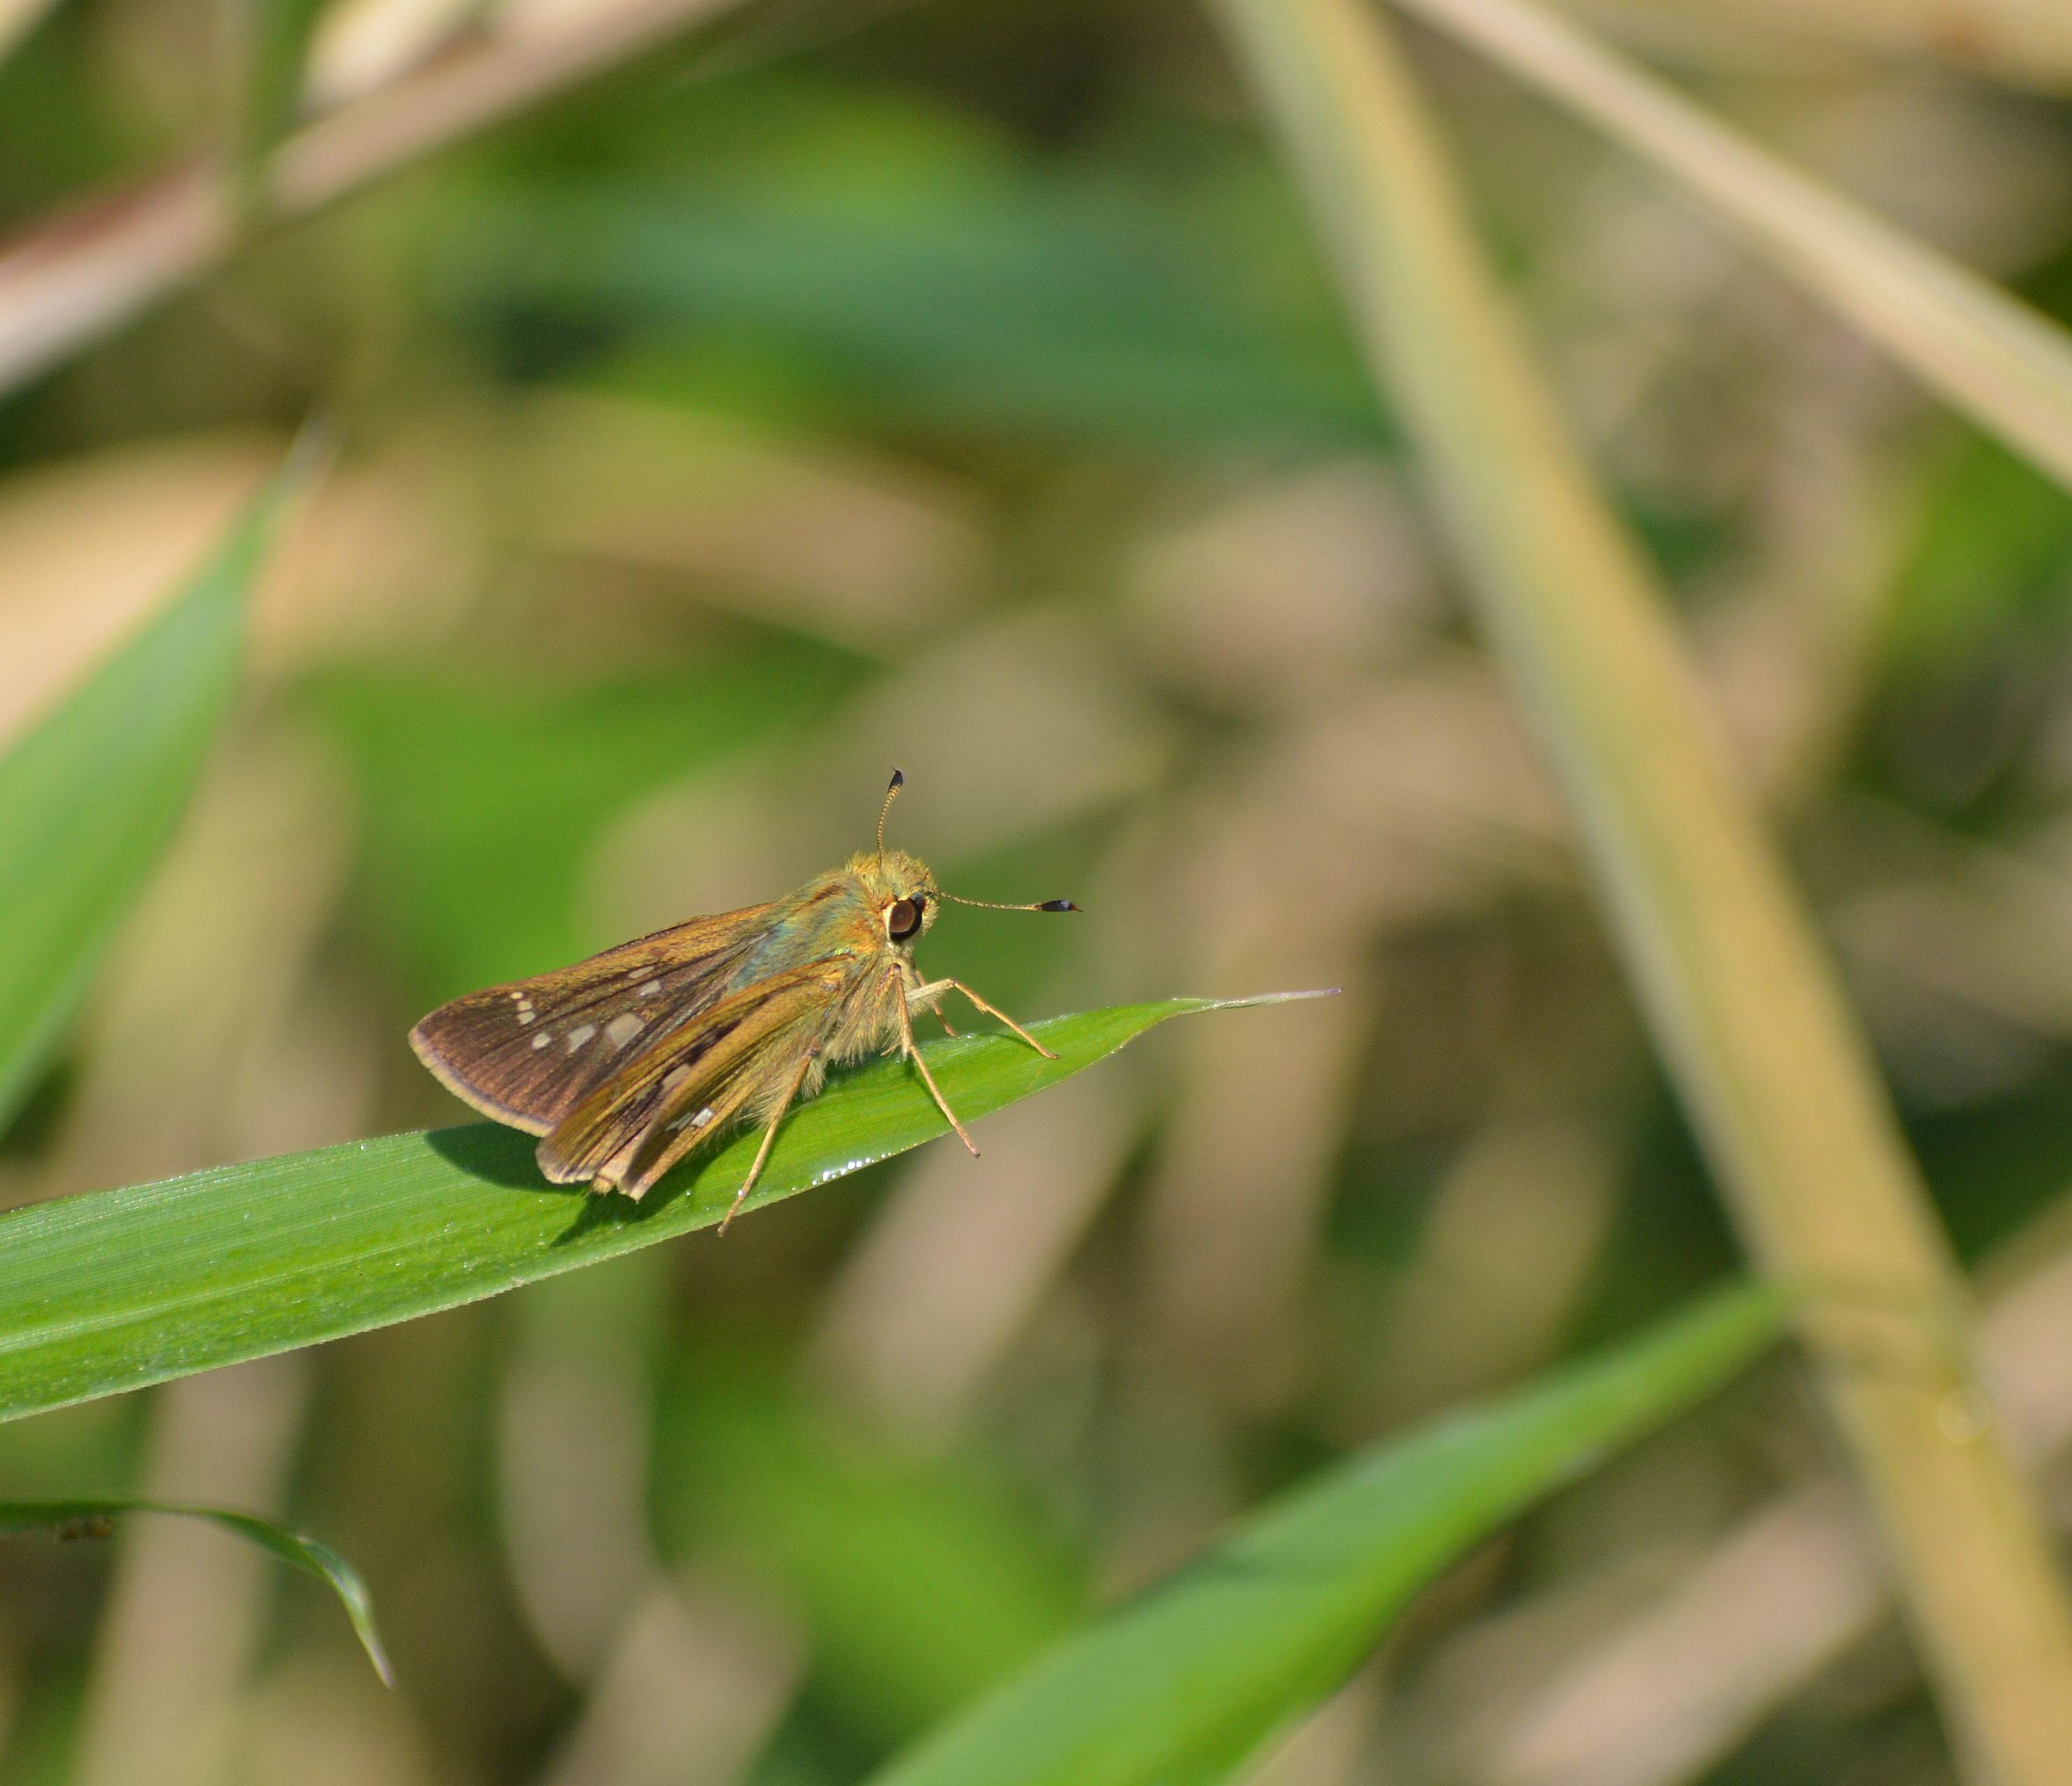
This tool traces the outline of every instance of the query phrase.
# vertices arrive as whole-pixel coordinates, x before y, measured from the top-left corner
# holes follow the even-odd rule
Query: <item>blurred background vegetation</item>
[[[733,14],[261,240],[177,296],[0,397],[0,734],[13,734],[163,595],[319,412],[343,442],[261,597],[251,686],[195,809],[66,1055],[0,1145],[0,1197],[13,1204],[461,1116],[410,1058],[403,1033],[430,1004],[687,916],[773,895],[863,844],[890,766],[909,776],[893,833],[977,898],[1075,897],[1081,920],[948,912],[923,957],[1025,1017],[1138,997],[1341,984],[1343,999],[1183,1026],[987,1124],[982,1163],[937,1146],[705,1236],[410,1325],[0,1429],[0,1480],[18,1494],[126,1488],[274,1510],[337,1542],[369,1578],[403,1684],[384,1693],[321,1595],[209,1532],[139,1527],[112,1544],[0,1547],[0,1781],[837,1784],[1326,1458],[1671,1307],[1736,1257],[1504,687],[1476,641],[1297,205],[1206,19],[1191,6],[1078,0],[849,7],[782,0]],[[2012,1411],[2046,1449],[2072,1426],[2072,499],[1950,415],[1619,156],[1490,69],[1422,34],[1413,44],[1544,360],[1624,512],[1666,567],[1719,720],[1813,896],[1952,1230],[1992,1299],[1985,1339]],[[1944,1781],[1952,1767],[1806,1390],[1779,1364],[1555,1501],[1432,1593],[1375,1664],[1264,1766],[1260,1784]],[[1690,20],[1666,3],[1618,19],[1756,137],[2072,323],[2072,24],[1973,73],[1832,19]],[[223,139],[251,20],[210,0],[16,0],[1,19],[0,227],[35,241],[47,214]],[[615,2],[337,0],[309,26],[318,96],[375,90],[445,39]]]

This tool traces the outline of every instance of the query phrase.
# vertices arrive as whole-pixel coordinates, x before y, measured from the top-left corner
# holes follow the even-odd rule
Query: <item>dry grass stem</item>
[[[625,0],[551,28],[495,31],[454,47],[372,93],[319,117],[282,143],[268,170],[266,188],[273,216],[284,220],[305,216],[425,155],[461,139],[738,4],[738,0]],[[19,385],[209,269],[237,243],[234,175],[226,166],[202,159],[32,226],[0,248],[0,393]]]
[[[2060,92],[2072,85],[2072,14],[2046,0],[1564,0],[1564,8],[1641,44],[1705,46],[1745,65],[1770,48],[1780,67],[1803,64],[1809,54],[1825,49],[1852,59],[1862,53],[1934,60],[2020,85]]]
[[[1528,0],[1397,0],[1404,8],[1479,47],[1542,91],[1563,101],[1674,179],[1814,297],[1833,306],[1948,401],[2072,488],[2072,336],[1996,286],[1780,160],[1705,113],[1672,88]]]

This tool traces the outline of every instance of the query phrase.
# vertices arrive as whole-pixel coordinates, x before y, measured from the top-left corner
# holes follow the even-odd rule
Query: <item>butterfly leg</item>
[[[903,984],[896,984],[898,1013],[903,1054],[915,1063],[930,1094],[960,1139],[974,1158],[978,1157],[978,1150],[942,1094],[915,1041],[911,1025],[909,998]]]
[[[1045,1058],[1054,1060],[1058,1056],[1002,1011],[988,1002],[965,984],[952,977],[924,984],[915,994],[916,1001],[933,1002],[950,990],[960,992],[978,1010],[998,1019],[1016,1035]]]
[[[781,1103],[772,1115],[750,1167],[717,1228],[722,1236],[759,1178],[781,1124],[807,1077],[819,1051],[817,1046],[807,1052]]]
[[[920,985],[917,974],[909,994],[914,1009],[927,1009],[935,1015],[947,1035],[954,1039],[960,1035],[943,1010],[939,1002],[940,995],[952,983],[946,981]]]

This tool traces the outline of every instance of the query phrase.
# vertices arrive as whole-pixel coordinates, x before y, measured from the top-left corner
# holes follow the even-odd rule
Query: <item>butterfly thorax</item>
[[[931,877],[924,864],[902,852],[886,851],[882,860],[875,851],[858,856],[842,868],[816,878],[770,907],[767,923],[734,973],[739,984],[800,962],[834,957],[865,957],[906,952],[935,920],[936,900]]]

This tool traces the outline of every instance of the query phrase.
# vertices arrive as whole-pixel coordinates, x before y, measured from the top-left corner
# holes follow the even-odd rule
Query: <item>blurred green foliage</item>
[[[490,676],[454,665],[416,669],[377,665],[328,670],[299,693],[314,715],[339,736],[351,758],[360,804],[371,912],[401,928],[388,940],[409,969],[412,998],[429,1006],[477,986],[545,971],[618,940],[584,935],[574,908],[576,878],[615,807],[697,772],[708,763],[793,726],[855,684],[862,666],[807,640],[722,653],[658,673],[566,686]]]
[[[775,16],[670,48],[267,240],[0,406],[0,701],[60,687],[90,656],[49,619],[148,599],[146,576],[312,409],[339,424],[344,460],[262,609],[253,687],[162,884],[0,1166],[14,1202],[455,1119],[401,1043],[432,1002],[610,943],[626,915],[773,895],[862,844],[886,770],[910,772],[894,832],[974,897],[1079,897],[1083,924],[952,912],[923,953],[1022,1017],[1166,993],[1239,993],[1342,977],[1351,1015],[1262,1014],[1242,1039],[1149,1039],[1042,1138],[989,1125],[976,1166],[928,1151],[663,1250],[580,1331],[537,1290],[324,1348],[273,1429],[217,1443],[236,1492],[326,1534],[368,1575],[403,1683],[380,1701],[329,1611],[212,1574],[245,1649],[180,1689],[239,1733],[211,1780],[315,1779],[322,1757],[384,1782],[631,1780],[641,1742],[680,1778],[840,1786],[1320,1464],[1472,1392],[1519,1383],[1682,1301],[1734,1257],[1700,1159],[1661,1083],[1504,702],[1463,624],[1303,222],[1194,12],[1088,4]],[[1951,1225],[1973,1258],[2044,1244],[2072,1173],[2072,952],[2066,930],[2072,554],[2066,499],[1691,234],[1651,188],[1477,72],[1431,67],[1537,340],[1678,593],[1735,741],[1802,866]],[[1490,1778],[1494,1732],[1827,1455],[1782,1370],[1569,1490],[1421,1607],[1388,1659],[1388,1690],[1346,1701],[1346,1755],[1290,1761],[1286,1782]],[[49,206],[233,133],[211,34],[162,0],[58,6],[0,64],[0,221],[27,228]],[[1901,187],[1932,147],[1955,233],[2003,275],[2049,277],[2072,242],[2056,193],[2072,171],[2053,101],[1921,88],[1863,67],[1783,88],[1810,141],[1856,144],[1852,176]],[[166,1712],[112,1662],[117,1625],[183,1591],[143,1548],[8,1546],[0,1786],[52,1786]],[[1780,1710],[1759,1706],[1684,1778],[1953,1778],[1913,1676],[1874,1632]],[[11,1493],[202,1490],[195,1407],[152,1393],[0,1426],[0,1485]],[[1715,76],[1759,107],[1780,90],[1745,70]]]

